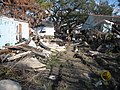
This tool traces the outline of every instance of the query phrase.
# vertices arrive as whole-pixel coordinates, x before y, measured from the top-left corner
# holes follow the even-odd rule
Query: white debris
[[[93,55],[96,55],[101,54],[97,51],[89,51],[93,57]]]
[[[90,80],[90,78],[88,73],[83,73],[84,77]]]
[[[102,85],[102,81],[101,80],[99,81],[95,84],[95,87],[101,86]]]
[[[54,80],[56,79],[56,76],[55,75],[51,75],[50,74],[49,79]]]
[[[49,56],[53,53],[51,51],[43,50],[42,53],[47,57],[51,57]]]
[[[66,51],[66,47],[64,46],[59,46],[58,44],[54,43],[43,42],[42,39],[41,41],[43,44],[51,49],[51,51],[57,51],[62,52]]]
[[[89,45],[86,41],[84,42],[85,46],[89,46]]]
[[[29,44],[29,46],[31,46],[35,48],[36,48],[36,45],[34,41],[32,39]]]

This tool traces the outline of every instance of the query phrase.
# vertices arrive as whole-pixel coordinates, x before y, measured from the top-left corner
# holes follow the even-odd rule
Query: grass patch
[[[59,60],[57,56],[51,56],[51,58],[48,63],[46,67],[47,68],[49,69],[51,65],[52,66],[57,66],[59,64]]]

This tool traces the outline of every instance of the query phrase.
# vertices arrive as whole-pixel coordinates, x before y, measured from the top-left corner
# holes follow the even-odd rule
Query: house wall
[[[48,36],[46,35],[50,36],[54,36],[54,31],[55,33],[54,27],[41,27],[41,30],[42,32],[40,32],[41,37],[42,36]],[[43,31],[45,33],[42,33]]]
[[[45,27],[45,31],[46,31],[45,35],[55,36],[54,35],[54,33],[55,31],[53,27]]]
[[[102,28],[102,31],[108,32],[105,30],[109,30],[107,29],[106,28],[106,27],[110,29],[111,31],[112,27],[112,23],[110,22],[106,22],[109,21],[113,20],[117,21],[120,20],[120,18],[113,17],[104,15],[105,16],[101,15],[89,15],[88,19],[87,19],[82,28],[82,29],[86,30],[89,29],[93,29],[98,23],[101,24],[101,22],[104,23],[103,21],[106,20],[105,22],[107,23],[103,24],[101,30]],[[117,19],[118,19],[119,20],[117,20]]]
[[[1,34],[0,41],[0,48],[3,48],[1,47],[6,45],[5,44],[13,45],[17,42],[16,39],[16,34],[17,24],[13,22],[15,21],[10,20],[10,21],[5,18],[0,18],[0,36]]]
[[[29,39],[29,24],[24,22],[17,22],[22,25],[22,38]]]
[[[18,31],[19,27],[20,22],[22,26],[22,32],[23,30],[22,34],[22,38],[28,39],[29,37],[29,28],[27,23],[16,21],[14,19],[5,17],[0,17],[0,48],[2,48],[4,46],[6,45],[4,44],[15,45],[15,42],[16,44],[19,40],[19,33]]]

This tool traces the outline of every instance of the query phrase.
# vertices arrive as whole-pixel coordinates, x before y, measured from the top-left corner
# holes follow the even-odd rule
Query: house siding
[[[55,31],[54,27],[45,27],[41,26],[40,28],[39,26],[38,34],[41,36],[54,36]],[[41,32],[45,31],[44,32],[44,33]]]
[[[12,18],[2,17],[0,17],[0,48],[2,48],[4,46],[6,45],[4,44],[15,45],[15,42],[16,44],[19,40],[19,34],[18,30],[19,28],[19,24],[23,25],[22,26],[22,38],[28,39],[29,37],[29,29],[28,25],[29,27],[28,23],[22,22],[17,21]]]

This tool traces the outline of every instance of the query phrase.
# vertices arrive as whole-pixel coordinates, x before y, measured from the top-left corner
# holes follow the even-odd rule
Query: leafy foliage
[[[95,3],[95,0],[51,0],[53,3],[53,7],[50,9],[49,9],[51,12],[51,17],[53,21],[57,32],[60,32],[58,31],[62,32],[67,33],[67,30],[69,30],[69,33],[70,35],[73,30],[74,29],[79,25],[84,23],[86,20],[89,14],[95,14],[110,15],[112,14],[112,7],[105,3],[105,4],[102,3],[99,5]]]
[[[108,1],[104,2],[100,2],[99,6],[98,4],[96,9],[95,11],[95,14],[108,15],[112,15],[113,7],[108,4]]]

